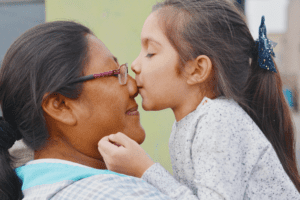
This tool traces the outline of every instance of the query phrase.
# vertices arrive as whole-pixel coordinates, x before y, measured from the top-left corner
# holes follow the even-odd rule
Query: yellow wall
[[[144,21],[151,12],[152,7],[156,2],[158,0],[45,0],[46,16],[46,21],[65,20],[74,20],[85,25],[91,29],[99,39],[103,41],[113,54],[118,57],[120,63],[128,62],[129,66],[138,55],[140,50],[140,34]],[[168,170],[172,173],[170,158],[168,148],[168,141],[170,134],[172,125],[175,119],[171,110],[170,109],[158,112],[146,112],[142,110],[140,94],[136,99],[139,105],[139,110],[141,114],[141,122],[146,132],[146,139],[142,146],[155,162],[159,162]],[[134,77],[134,73],[130,70],[129,74]]]

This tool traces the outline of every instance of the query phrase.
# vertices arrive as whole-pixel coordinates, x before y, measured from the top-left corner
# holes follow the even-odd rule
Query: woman
[[[139,91],[133,78],[127,75],[127,63],[120,66],[117,60],[99,39],[97,39],[89,29],[77,23],[63,21],[43,24],[30,29],[22,35],[11,45],[4,58],[2,65],[0,79],[0,99],[3,117],[0,122],[0,199],[29,199],[33,198],[42,199],[104,199],[141,198],[168,199],[152,186],[138,179],[108,171],[102,157],[97,150],[97,142],[104,136],[121,131],[140,144],[144,141],[145,135],[144,131],[140,124],[137,104],[134,99]],[[14,170],[10,167],[13,163],[8,150],[19,138],[23,140],[28,147],[34,150],[34,160]]]

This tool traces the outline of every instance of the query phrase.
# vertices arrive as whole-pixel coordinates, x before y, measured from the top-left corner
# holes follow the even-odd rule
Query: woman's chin
[[[145,131],[143,128],[139,131],[141,132],[138,134],[139,136],[136,141],[138,144],[142,144],[144,141],[146,136]]]
[[[120,132],[122,132],[130,138],[139,144],[142,144],[144,142],[145,138],[146,137],[144,128],[139,124],[139,125],[133,128],[133,126],[130,127],[132,128],[122,131]]]

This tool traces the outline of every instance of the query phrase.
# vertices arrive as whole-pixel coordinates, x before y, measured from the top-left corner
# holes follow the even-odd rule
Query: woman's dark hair
[[[0,101],[4,119],[10,126],[14,133],[6,133],[18,135],[17,139],[22,138],[25,144],[33,150],[36,150],[42,147],[49,136],[43,114],[42,102],[46,94],[58,93],[68,98],[78,98],[82,90],[82,84],[68,84],[83,75],[84,67],[87,61],[88,53],[88,43],[86,35],[92,33],[87,27],[71,21],[58,21],[43,24],[33,27],[19,37],[9,48],[3,60],[0,75]],[[6,199],[13,200],[22,198],[21,188],[22,184],[12,167],[12,158],[6,148],[0,148],[0,195],[1,199]]]
[[[180,58],[181,68],[177,70],[181,72],[185,63],[190,60],[197,58],[200,55],[207,55],[212,61],[215,73],[215,79],[216,81],[214,90],[215,94],[224,96],[228,98],[233,99],[247,112],[256,123],[273,146],[278,156],[285,171],[293,182],[299,192],[300,190],[300,181],[295,156],[295,152],[294,131],[289,108],[285,100],[282,90],[282,82],[276,65],[277,73],[260,68],[258,64],[258,51],[254,40],[247,26],[245,17],[234,3],[228,0],[167,0],[156,4],[153,8],[159,19],[159,24],[170,42],[179,54]]]

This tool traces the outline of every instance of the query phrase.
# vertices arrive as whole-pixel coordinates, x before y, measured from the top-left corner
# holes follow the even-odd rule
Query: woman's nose
[[[139,90],[138,92],[138,89],[135,79],[133,79],[128,73],[127,85],[130,97],[135,98],[138,94]]]

